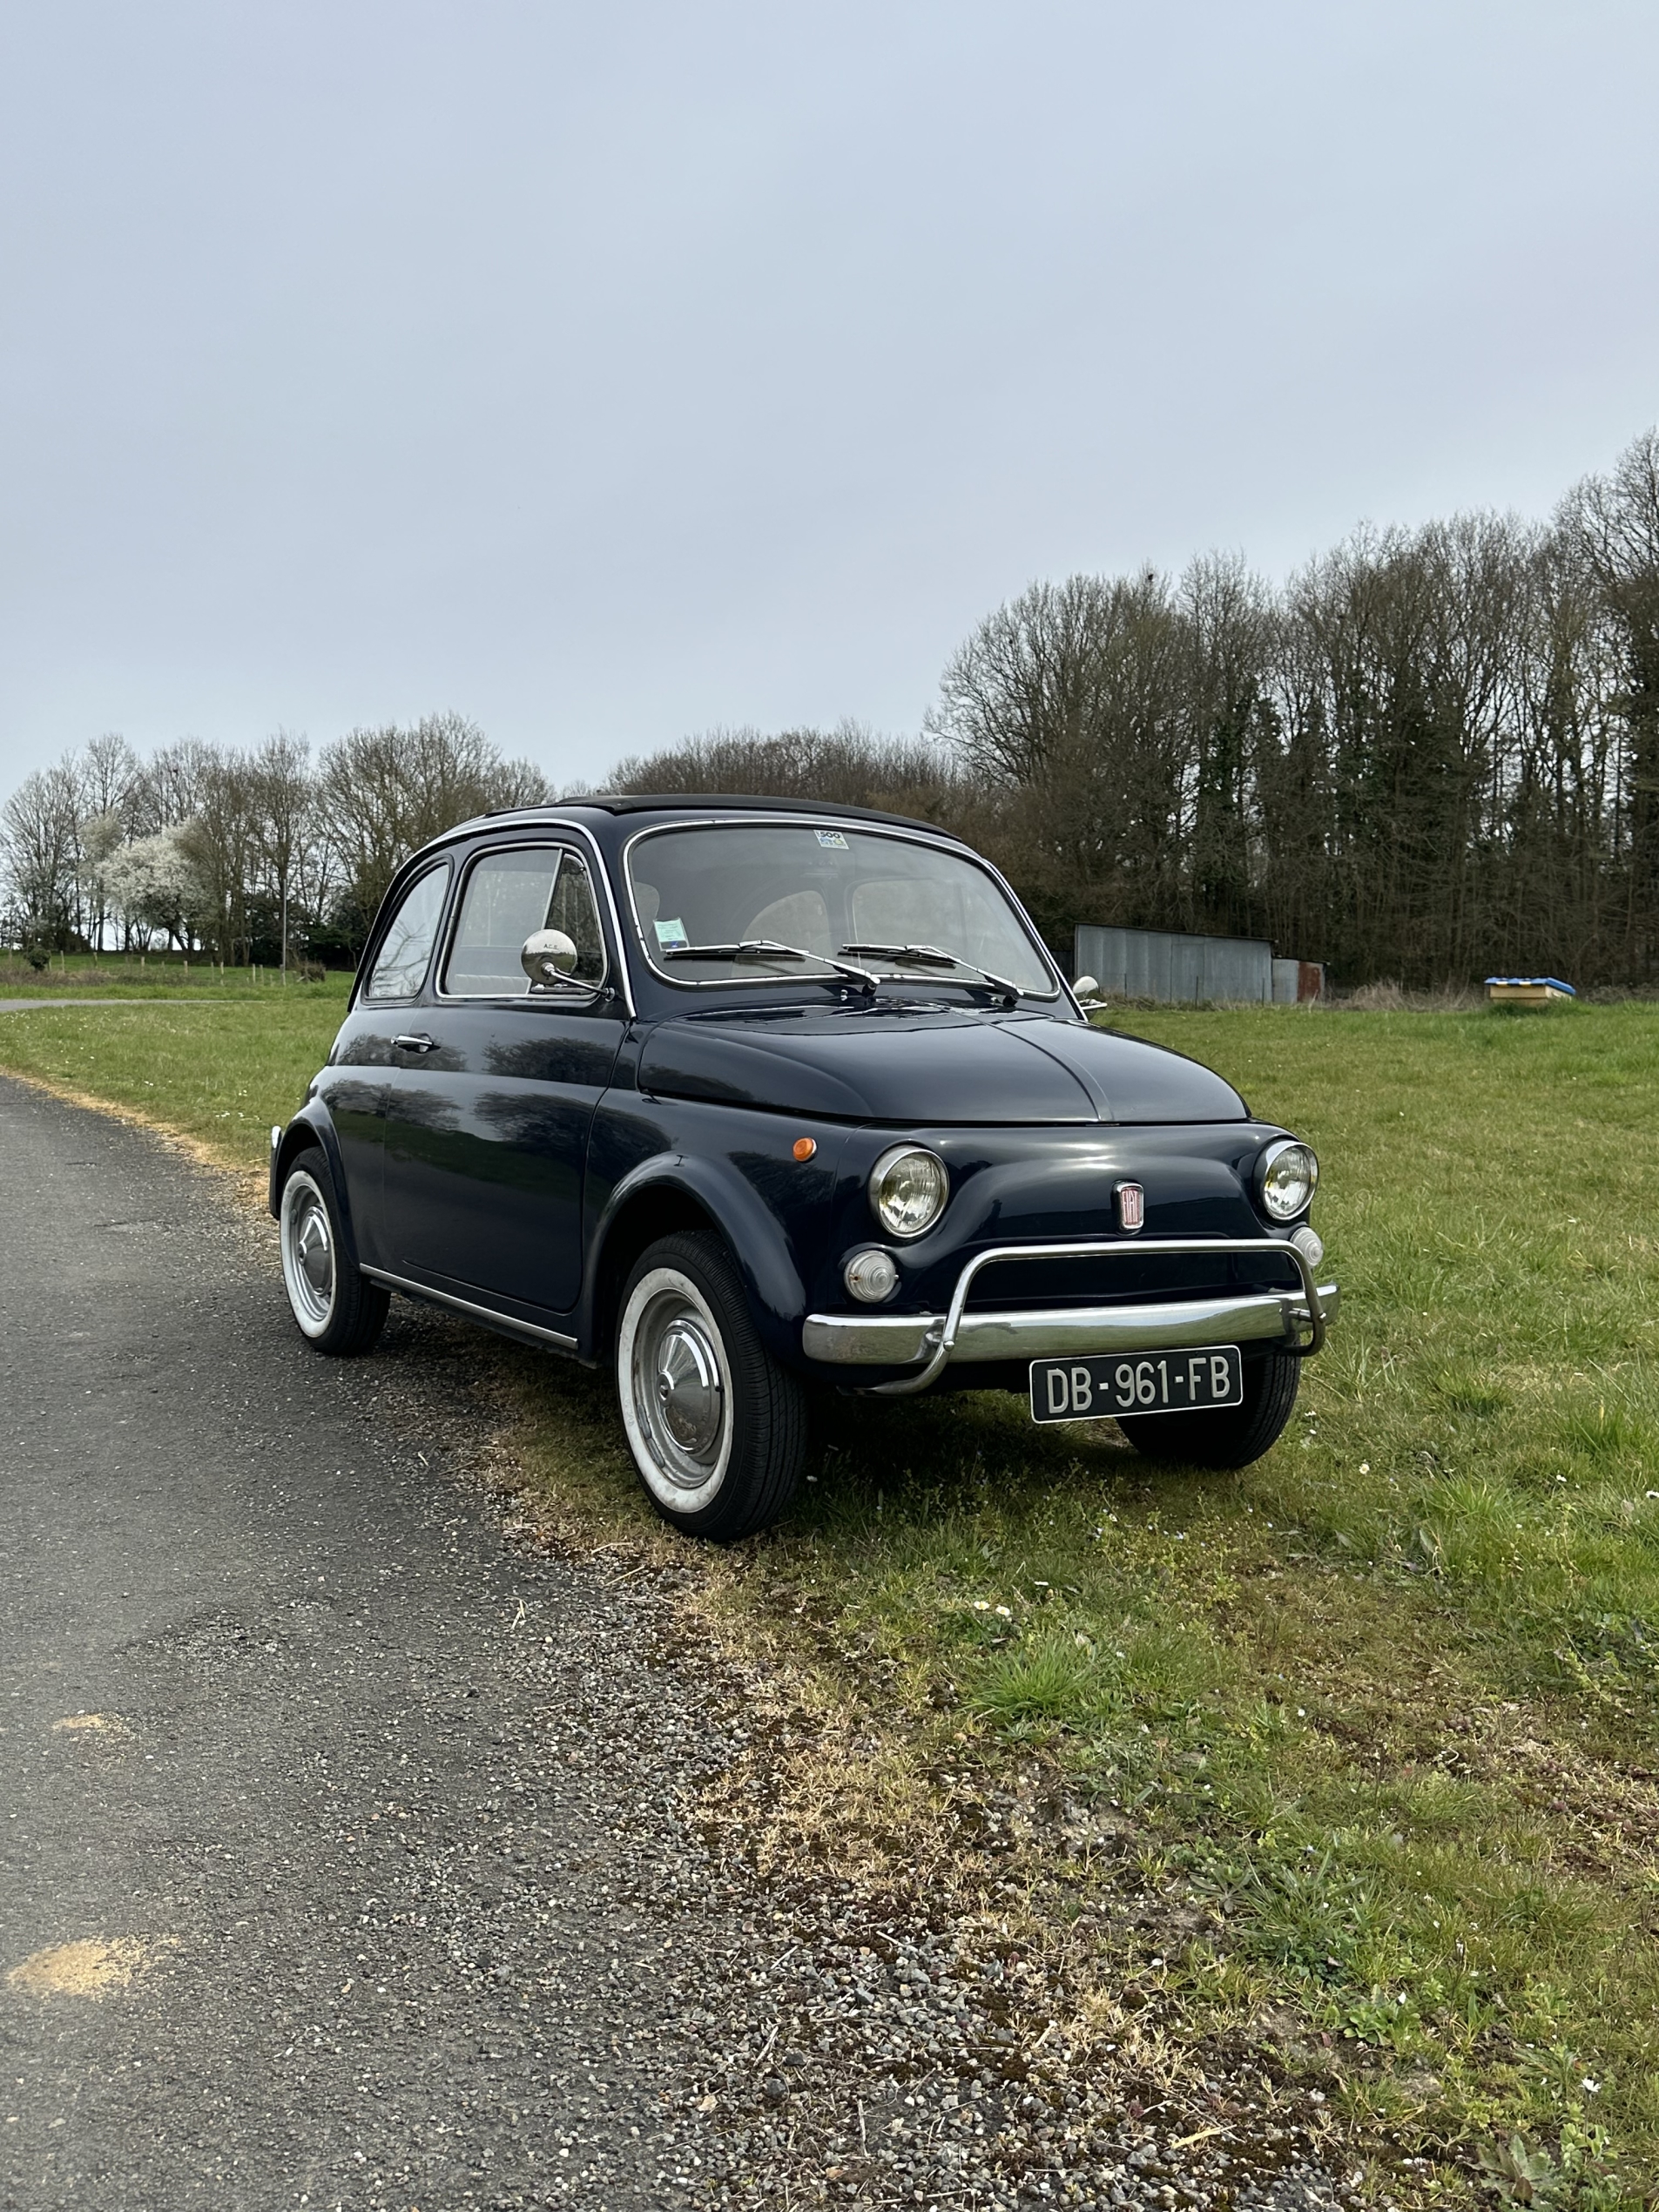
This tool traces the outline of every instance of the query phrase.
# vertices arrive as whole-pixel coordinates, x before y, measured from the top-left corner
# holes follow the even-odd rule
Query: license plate
[[[1036,1422],[1062,1422],[1127,1415],[1219,1408],[1243,1403],[1243,1359],[1237,1346],[1213,1346],[1164,1352],[1097,1355],[1069,1359],[1048,1359],[1032,1362],[1029,1372],[1031,1412]]]

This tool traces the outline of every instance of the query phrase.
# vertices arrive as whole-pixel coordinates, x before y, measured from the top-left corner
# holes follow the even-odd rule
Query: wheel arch
[[[346,1177],[337,1135],[327,1110],[316,1103],[305,1108],[280,1132],[273,1134],[267,1206],[273,1218],[280,1217],[281,1190],[294,1158],[307,1150],[321,1149],[328,1167],[334,1195],[352,1264],[356,1265],[359,1258]]]
[[[596,1232],[587,1269],[589,1287],[582,1334],[589,1358],[602,1363],[612,1345],[625,1278],[642,1251],[659,1238],[679,1231],[702,1231],[714,1236],[729,1253],[745,1284],[756,1326],[772,1353],[794,1366],[799,1364],[799,1325],[806,1310],[806,1294],[779,1224],[751,1185],[735,1173],[721,1174],[707,1162],[678,1157],[656,1162],[617,1186]]]

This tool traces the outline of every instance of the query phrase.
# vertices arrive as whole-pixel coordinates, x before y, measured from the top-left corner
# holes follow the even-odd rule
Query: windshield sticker
[[[849,850],[846,836],[840,831],[819,829],[815,832],[818,843],[823,848],[844,851]]]
[[[659,948],[671,949],[689,948],[691,941],[681,919],[658,920],[654,925]]]

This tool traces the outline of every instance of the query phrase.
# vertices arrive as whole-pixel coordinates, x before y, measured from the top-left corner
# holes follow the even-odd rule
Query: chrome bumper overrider
[[[948,1364],[1193,1347],[1224,1342],[1279,1341],[1307,1352],[1318,1352],[1340,1305],[1337,1284],[1317,1285],[1306,1260],[1293,1245],[1278,1239],[1127,1239],[1067,1244],[996,1248],[978,1254],[963,1267],[946,1314],[812,1314],[803,1325],[803,1351],[808,1358],[834,1366],[921,1366],[920,1372],[873,1386],[891,1395],[926,1388]],[[966,1300],[973,1278],[993,1264],[1055,1258],[1229,1254],[1277,1257],[1293,1265],[1301,1279],[1299,1288],[1198,1297],[1148,1304],[967,1312]]]

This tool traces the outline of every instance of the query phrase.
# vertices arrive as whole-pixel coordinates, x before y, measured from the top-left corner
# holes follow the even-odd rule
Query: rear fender
[[[348,1257],[354,1267],[359,1261],[347,1184],[337,1135],[326,1107],[314,1100],[281,1130],[273,1130],[270,1158],[267,1203],[273,1218],[280,1216],[281,1190],[292,1162],[303,1150],[320,1147],[327,1159]]]

